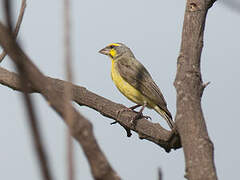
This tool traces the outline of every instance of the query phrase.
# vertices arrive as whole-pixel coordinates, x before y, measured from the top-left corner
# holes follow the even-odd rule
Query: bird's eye
[[[112,49],[116,46],[113,45],[108,46]]]

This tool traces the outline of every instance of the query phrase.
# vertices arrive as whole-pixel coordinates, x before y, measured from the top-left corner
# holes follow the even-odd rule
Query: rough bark
[[[138,120],[137,126],[132,126],[131,121],[136,115],[136,112],[124,111],[121,113],[117,113],[122,109],[127,107],[113,102],[90,91],[83,87],[72,84],[62,80],[47,77],[50,83],[51,88],[58,93],[60,97],[63,96],[64,87],[68,86],[72,86],[71,88],[73,92],[73,101],[82,106],[86,106],[95,110],[105,116],[115,120],[123,126],[136,132],[139,134],[139,138],[148,140],[162,147],[168,152],[172,149],[177,149],[181,147],[179,136],[173,135],[171,131],[166,130],[157,123],[153,123],[148,120],[144,118]],[[19,80],[19,76],[17,74],[0,67],[0,84],[4,85],[10,88],[18,91],[22,91]],[[29,85],[29,89],[30,89],[29,93],[42,93],[30,84]],[[46,88],[44,91],[48,91]]]
[[[178,131],[180,135],[185,157],[186,169],[186,173],[185,177],[191,180],[212,180],[217,179],[216,171],[214,163],[213,144],[208,135],[206,126],[201,106],[201,99],[203,91],[206,86],[203,84],[201,76],[200,65],[201,54],[203,45],[203,38],[206,16],[208,9],[213,5],[214,1],[208,0],[187,0],[183,27],[181,48],[177,63],[177,72],[174,84],[177,91],[177,112],[175,120],[176,122]]]

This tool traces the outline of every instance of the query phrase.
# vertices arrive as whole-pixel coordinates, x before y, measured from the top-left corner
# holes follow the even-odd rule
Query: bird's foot
[[[146,105],[145,104],[139,112],[133,110],[136,109],[138,107],[142,106],[140,105],[136,105],[134,106],[133,106],[129,108],[125,107],[117,111],[117,118],[122,112],[127,111],[135,112],[137,113],[136,116],[135,116],[131,119],[130,124],[134,127],[135,127],[138,119],[144,118],[152,120],[153,119],[149,116],[144,116],[142,113],[143,110]],[[114,124],[117,122],[114,122],[110,124]]]
[[[135,105],[137,106],[128,107],[130,108],[126,107],[125,107],[117,111],[117,117],[122,113],[125,111],[129,111],[138,113],[138,112],[134,110],[136,108],[140,106],[141,105]]]
[[[143,112],[138,112],[136,116],[132,118],[131,122],[130,122],[132,126],[134,126],[135,128],[137,121],[138,120],[142,118],[144,118],[152,120],[153,119],[149,116],[145,116],[141,113]]]
[[[138,112],[133,110],[135,109],[141,106],[142,105],[137,104],[137,105],[130,107],[128,109],[134,112]]]
[[[130,109],[125,107],[117,111],[117,120],[119,116],[122,112],[127,111],[133,111]],[[119,122],[116,120],[112,122],[111,121],[110,125],[116,124]]]
[[[117,117],[122,113],[125,111],[134,111],[130,108],[125,107],[117,111]]]

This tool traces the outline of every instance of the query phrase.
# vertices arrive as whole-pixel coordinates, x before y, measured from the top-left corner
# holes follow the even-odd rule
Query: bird
[[[111,60],[111,77],[117,88],[123,95],[136,104],[136,105],[127,109],[132,110],[138,107],[142,106],[135,119],[139,119],[142,115],[144,108],[147,107],[153,109],[165,119],[171,129],[175,128],[173,119],[172,121],[172,116],[167,107],[166,102],[159,88],[147,70],[142,64],[142,63],[137,60],[134,55],[130,48],[128,48],[125,44],[121,43],[111,43],[99,51],[100,54],[107,55]]]

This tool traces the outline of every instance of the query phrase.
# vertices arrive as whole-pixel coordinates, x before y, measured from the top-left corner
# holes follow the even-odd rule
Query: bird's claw
[[[137,105],[129,108],[125,107],[117,111],[117,116],[119,116],[122,112],[127,111],[135,112],[137,113],[135,117],[132,118],[130,122],[131,126],[135,127],[136,125],[136,121],[139,119],[144,118],[152,120],[153,119],[149,116],[144,116],[142,113],[142,111],[138,112],[134,111],[135,108],[139,106],[140,105]],[[115,122],[114,122],[110,124],[115,124]]]
[[[117,117],[122,113],[125,111],[134,111],[130,108],[125,107],[117,111]]]
[[[152,120],[153,119],[149,116],[145,116],[141,113],[138,113],[136,116],[131,119],[130,124],[135,127],[136,125],[137,120],[142,119],[140,118],[144,118]]]

